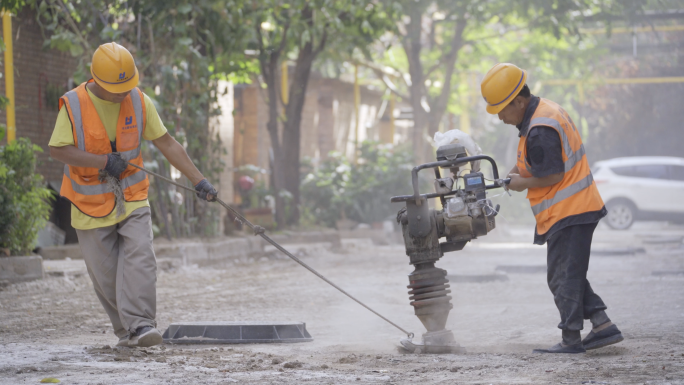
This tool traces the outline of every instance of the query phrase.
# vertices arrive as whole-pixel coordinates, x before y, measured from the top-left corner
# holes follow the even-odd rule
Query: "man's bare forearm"
[[[185,150],[176,140],[167,133],[163,136],[153,141],[154,145],[158,148],[169,162],[184,175],[195,185],[205,178],[200,171],[195,166]]]
[[[104,168],[107,159],[107,155],[102,155],[94,154],[83,151],[72,145],[60,147],[50,147],[50,156],[54,159],[71,166],[82,167],[88,167],[100,169]]]
[[[532,188],[547,187],[558,183],[562,181],[565,173],[561,171],[561,173],[554,174],[543,177],[523,177],[518,174],[509,174],[511,181],[508,186],[511,190],[518,191],[524,191],[525,189]]]

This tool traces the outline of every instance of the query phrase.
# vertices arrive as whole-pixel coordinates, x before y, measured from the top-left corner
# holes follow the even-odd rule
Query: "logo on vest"
[[[123,72],[119,74],[119,80],[123,80],[127,77],[125,76],[126,74],[127,73]]]
[[[128,130],[133,129],[137,127],[137,124],[133,124],[133,116],[129,116],[124,118],[125,122],[125,124],[123,128],[123,130]]]
[[[520,158],[521,158],[522,151],[518,151],[517,153],[517,157]]]

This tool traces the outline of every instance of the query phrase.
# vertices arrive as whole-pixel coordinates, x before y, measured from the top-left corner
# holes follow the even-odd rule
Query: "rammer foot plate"
[[[466,354],[466,349],[458,344],[454,342],[446,345],[426,345],[422,343],[415,343],[412,339],[406,338],[402,338],[400,341],[401,346],[410,353],[419,354]]]

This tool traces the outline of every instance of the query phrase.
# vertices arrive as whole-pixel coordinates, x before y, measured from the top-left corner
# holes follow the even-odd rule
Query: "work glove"
[[[128,166],[128,162],[122,158],[119,153],[111,153],[106,155],[107,159],[105,165],[103,169],[107,174],[115,178],[119,179],[120,175]]]
[[[212,184],[205,178],[200,181],[196,186],[195,184],[195,190],[197,191],[196,195],[201,199],[212,202],[216,201],[218,193]],[[208,198],[209,195],[212,195],[211,199]]]

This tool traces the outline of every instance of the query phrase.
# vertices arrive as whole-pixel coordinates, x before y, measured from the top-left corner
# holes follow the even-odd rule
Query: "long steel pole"
[[[260,236],[269,243],[299,264],[324,281],[357,303],[406,334],[409,338],[413,338],[414,334],[407,331],[388,319],[359,300],[341,288],[295,256],[265,234],[265,229],[260,226],[252,224],[237,211],[217,197],[216,201],[234,215],[237,220],[246,225],[253,230],[254,234]],[[165,177],[129,162],[129,165],[136,168],[187,191],[196,193],[195,189],[190,188]]]

